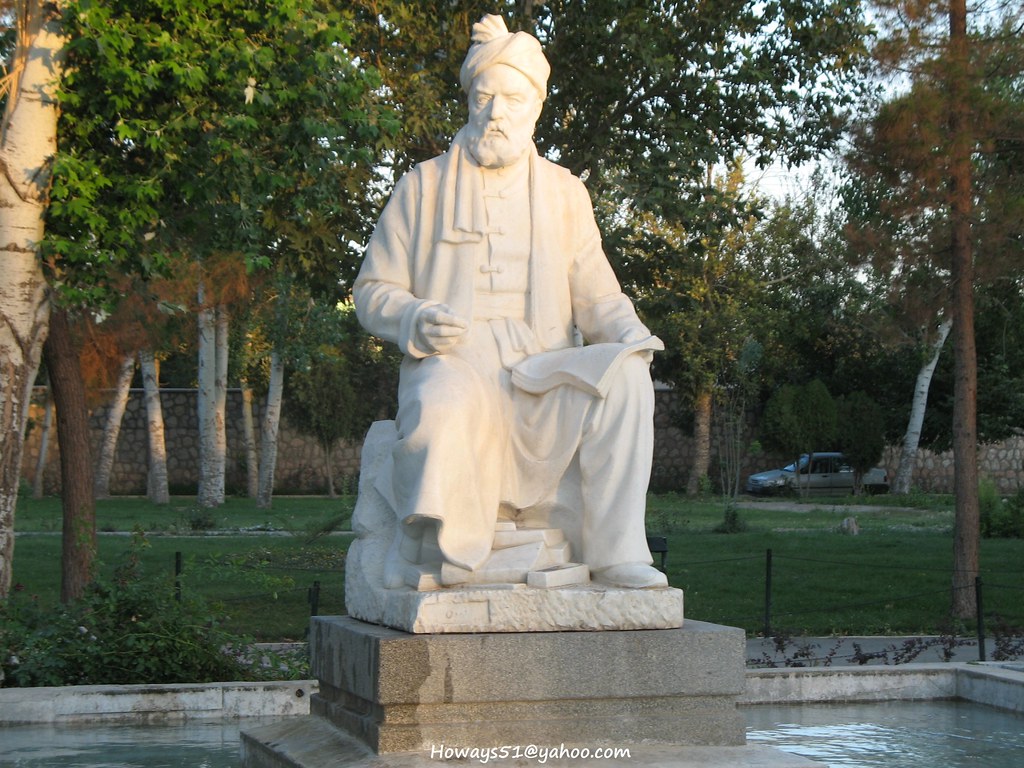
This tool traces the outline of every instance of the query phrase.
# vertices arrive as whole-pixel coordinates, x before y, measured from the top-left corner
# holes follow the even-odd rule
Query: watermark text
[[[443,761],[458,760],[469,760],[484,764],[499,760],[524,759],[545,765],[549,760],[584,759],[591,760],[631,758],[630,749],[621,747],[583,747],[562,745],[556,746],[522,745],[508,745],[489,747],[454,747],[442,744],[430,746],[430,759]]]

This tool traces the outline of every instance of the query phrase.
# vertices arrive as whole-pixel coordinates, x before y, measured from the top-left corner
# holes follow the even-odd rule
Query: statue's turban
[[[472,44],[461,68],[460,79],[463,90],[468,93],[474,79],[487,68],[499,64],[505,64],[517,70],[527,77],[539,91],[541,98],[545,97],[550,68],[537,39],[526,32],[509,33],[503,18],[497,15],[485,15],[482,20],[473,25]]]

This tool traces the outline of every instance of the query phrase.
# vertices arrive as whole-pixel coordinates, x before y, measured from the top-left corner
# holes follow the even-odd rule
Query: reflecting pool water
[[[969,768],[1019,768],[1024,765],[1024,717],[981,705],[952,701],[914,702],[902,701],[854,705],[846,704],[759,706],[744,708],[748,726],[748,741],[769,745],[816,760],[833,768]]]
[[[60,726],[42,725],[7,727],[0,729],[0,768],[152,768],[239,768],[239,727],[249,728],[259,724],[260,720],[250,719],[241,722],[194,722],[172,725],[91,725]]]
[[[895,702],[856,705],[840,704],[744,707],[750,743],[761,743],[814,759],[832,768],[1019,768],[1024,765],[1024,717],[980,705],[958,702]],[[239,730],[258,726],[265,721],[249,719],[238,722],[192,722],[175,725],[141,725],[17,726],[0,728],[0,768],[239,768]]]

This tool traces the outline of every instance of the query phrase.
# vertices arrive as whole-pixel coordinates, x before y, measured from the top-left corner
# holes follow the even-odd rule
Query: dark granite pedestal
[[[243,733],[242,755],[244,768],[342,768],[346,766],[433,766],[461,755],[468,761],[505,765],[537,765],[543,752],[545,765],[580,765],[580,756],[601,749],[629,749],[629,756],[600,760],[601,765],[709,766],[794,768],[814,763],[775,750],[744,745],[744,722],[735,702],[744,689],[745,638],[742,630],[693,621],[678,629],[623,631],[415,635],[342,617],[315,618],[311,636],[313,671],[321,684],[311,703],[313,714]]]

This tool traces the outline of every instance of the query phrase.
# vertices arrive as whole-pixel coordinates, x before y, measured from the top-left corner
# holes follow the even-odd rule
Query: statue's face
[[[470,151],[481,165],[488,168],[500,168],[510,165],[523,156],[531,145],[534,129],[542,107],[542,99],[531,81],[518,70],[503,64],[497,64],[485,70],[474,79],[469,94]]]

